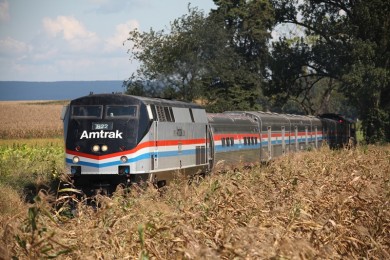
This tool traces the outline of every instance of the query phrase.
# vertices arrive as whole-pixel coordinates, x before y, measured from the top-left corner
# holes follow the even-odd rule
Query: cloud
[[[29,51],[30,47],[25,43],[14,39],[10,37],[8,37],[4,39],[0,39],[0,52],[1,56],[18,56],[26,54]]]
[[[104,50],[108,52],[114,51],[119,49],[123,49],[125,44],[125,48],[126,48],[130,47],[126,45],[127,41],[126,41],[129,35],[129,32],[137,28],[139,28],[139,22],[136,20],[130,20],[125,23],[117,25],[115,31],[114,35],[106,40],[106,44]]]
[[[69,43],[71,47],[75,50],[89,50],[97,47],[99,40],[98,36],[93,32],[88,31],[76,18],[67,16],[59,16],[55,19],[47,18],[47,17],[43,19],[43,27],[47,34],[52,37],[56,37],[60,34],[64,40]]]
[[[21,80],[44,81],[67,80],[92,80],[115,79],[126,79],[136,67],[135,64],[130,63],[126,53],[129,48],[130,43],[126,40],[130,31],[140,27],[138,20],[129,20],[114,27],[111,27],[111,36],[105,37],[86,27],[76,16],[63,16],[47,17],[41,20],[41,29],[31,38],[25,41],[15,37],[0,38],[0,67],[2,67],[0,74],[1,80]]]
[[[80,22],[76,19],[74,17],[58,16],[55,20],[50,18],[43,18],[43,24],[44,28],[48,34],[54,37],[58,34],[63,34],[63,38],[68,41],[72,40],[79,37],[82,38],[93,37],[95,33],[88,32]]]
[[[9,14],[9,5],[8,1],[0,1],[0,21],[8,21],[10,17]]]

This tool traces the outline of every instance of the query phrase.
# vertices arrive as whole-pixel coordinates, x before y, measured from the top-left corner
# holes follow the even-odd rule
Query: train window
[[[225,138],[223,138],[221,139],[222,143],[222,146],[225,146],[226,145],[226,141]]]
[[[244,145],[247,145],[247,137],[244,137]]]
[[[135,106],[116,105],[113,106],[111,105],[106,107],[106,117],[110,118],[131,117],[136,117],[137,113],[137,107]]]
[[[72,118],[101,118],[102,116],[103,107],[100,105],[87,105],[85,106],[75,105],[73,106],[72,107]]]
[[[255,145],[259,144],[258,143],[258,140],[256,136],[255,138]]]
[[[230,146],[230,138],[226,138],[226,145],[229,146]]]
[[[254,145],[255,144],[254,139],[254,137],[251,137],[251,144]]]
[[[230,139],[231,146],[235,145],[234,144],[234,138],[232,136]]]

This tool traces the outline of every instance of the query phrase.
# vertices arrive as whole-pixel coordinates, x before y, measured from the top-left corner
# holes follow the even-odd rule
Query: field
[[[28,139],[0,139],[0,238],[0,259],[42,259],[47,258],[70,259],[390,259],[390,146],[360,146],[351,150],[331,150],[325,147],[320,150],[288,155],[278,159],[266,166],[256,165],[249,167],[238,166],[234,169],[221,166],[203,179],[199,178],[189,181],[178,174],[171,185],[158,190],[153,187],[134,187],[127,191],[119,190],[111,197],[97,196],[87,203],[84,199],[66,195],[68,190],[58,190],[58,179],[63,178],[63,141],[59,138],[39,138],[33,135]],[[34,106],[59,106],[54,103]],[[52,117],[61,122],[58,114]]]
[[[62,122],[60,118],[63,105],[67,103],[66,101],[55,102],[45,101],[36,101],[32,102],[20,101],[2,101],[0,104],[0,139],[36,138],[47,138],[60,137],[62,134]]]

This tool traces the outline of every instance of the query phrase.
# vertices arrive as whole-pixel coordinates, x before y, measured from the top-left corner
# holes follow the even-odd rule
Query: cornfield
[[[390,259],[390,146],[362,146],[355,149],[334,151],[324,148],[318,151],[291,154],[278,159],[266,166],[256,165],[231,168],[221,167],[202,179],[194,179],[190,182],[178,174],[173,183],[161,189],[135,186],[126,192],[120,189],[111,197],[97,195],[94,199],[94,207],[82,200],[60,193],[57,198],[42,190],[36,198],[34,204],[26,204],[14,195],[15,191],[3,188],[0,200],[2,211],[0,217],[1,234],[0,245],[0,255],[7,259],[39,259],[51,257],[62,259]],[[73,209],[63,202],[70,200],[74,205]]]
[[[38,138],[47,138],[58,137],[62,135],[62,122],[60,119],[61,112],[64,102],[40,102],[36,101],[32,102],[18,101],[4,101],[0,103],[0,139]]]

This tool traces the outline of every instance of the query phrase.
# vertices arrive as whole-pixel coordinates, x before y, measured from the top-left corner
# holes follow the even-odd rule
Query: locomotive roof
[[[92,95],[85,96],[75,99],[70,102],[73,104],[125,104],[132,101],[138,101],[145,104],[145,105],[150,104],[172,107],[197,108],[202,108],[199,105],[192,103],[180,101],[163,99],[159,98],[153,98],[137,96],[130,95],[124,94],[90,94]]]

